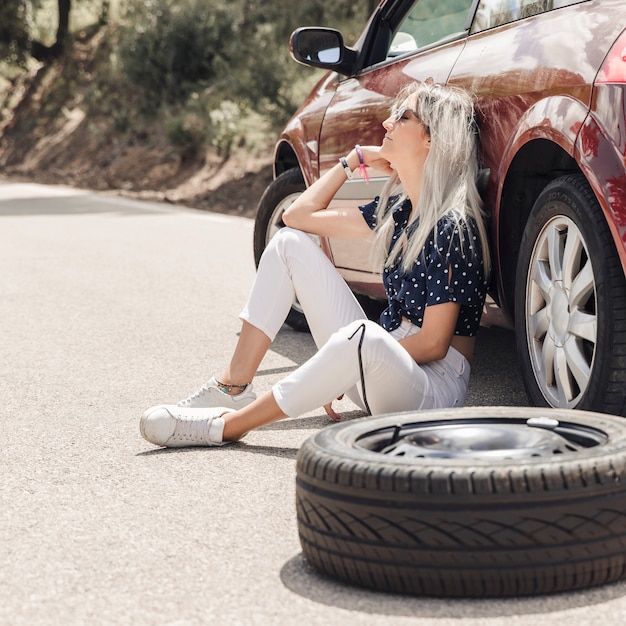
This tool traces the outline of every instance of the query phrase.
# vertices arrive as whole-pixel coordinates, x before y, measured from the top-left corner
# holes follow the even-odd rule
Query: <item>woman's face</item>
[[[410,161],[415,161],[416,165],[424,162],[430,146],[430,136],[424,124],[418,117],[415,111],[415,98],[409,98],[398,107],[392,110],[391,114],[383,123],[386,133],[381,148],[381,155],[388,160],[393,166]]]

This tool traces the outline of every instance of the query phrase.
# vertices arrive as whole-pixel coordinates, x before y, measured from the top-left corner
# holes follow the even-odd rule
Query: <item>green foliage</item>
[[[122,70],[129,81],[143,91],[145,110],[154,112],[163,104],[178,104],[186,101],[190,93],[207,89],[221,94],[224,99],[244,104],[266,115],[279,126],[295,109],[303,93],[297,86],[304,80],[308,85],[313,72],[294,64],[288,53],[289,36],[296,27],[309,24],[326,23],[336,26],[356,24],[361,28],[367,17],[363,7],[356,8],[357,3],[340,0],[330,3],[321,1],[280,3],[257,0],[222,0],[209,3],[203,0],[128,0],[127,28],[119,49]],[[348,31],[356,37],[354,27]]]
[[[30,43],[29,29],[31,22],[31,3],[27,0],[2,0],[0,7],[0,61],[6,61],[13,64],[20,65],[24,62]]]
[[[354,42],[366,21],[374,0],[355,2],[351,0],[284,0],[71,0],[70,29],[76,45],[85,43],[106,22],[108,26],[98,45],[98,63],[78,69],[70,54],[61,62],[66,65],[57,87],[67,90],[69,100],[80,82],[89,80],[89,88],[81,95],[82,106],[92,113],[111,119],[113,132],[125,133],[141,125],[147,116],[163,126],[172,145],[184,155],[198,154],[209,145],[226,158],[236,144],[253,148],[288,120],[322,72],[296,64],[289,56],[289,35],[298,26],[325,25],[341,29],[348,44]],[[52,44],[58,20],[57,0],[0,0],[0,71],[4,60],[9,59],[14,68],[26,59],[32,41]]]
[[[229,4],[225,4],[222,8],[209,8],[205,2],[193,0],[147,0],[138,4],[129,12],[133,21],[120,42],[119,53],[122,70],[130,82],[143,91],[145,110],[157,110],[161,103],[174,104],[184,102],[192,91],[208,86],[216,77],[216,68],[223,57],[228,39],[231,35],[235,18]]]
[[[185,105],[177,107],[168,107],[164,113],[166,130],[169,141],[186,156],[191,157],[199,155],[203,147],[210,145],[216,150],[217,154],[225,158],[229,156],[235,143],[245,141],[246,131],[243,126],[242,122],[245,112],[239,104],[229,100],[216,100],[210,96],[202,95],[193,92]]]
[[[239,132],[239,128],[238,124],[242,115],[242,111],[240,106],[233,102],[228,100],[223,100],[218,107],[209,112],[209,117],[210,121],[209,134],[210,142],[216,149],[219,155],[228,157]]]
[[[296,27],[311,25],[325,25],[341,29],[350,44],[356,39],[368,17],[365,3],[342,0],[331,2],[320,0],[281,2],[264,2],[260,0],[235,0],[240,6],[240,13],[243,17],[238,27],[240,35],[232,49],[230,57],[234,71],[222,73],[228,76],[228,84],[222,84],[221,88],[231,92],[233,97],[241,100],[255,110],[265,114],[275,127],[280,127],[295,110],[321,73],[294,63],[289,54],[289,37]]]
[[[196,112],[187,110],[167,113],[165,117],[165,122],[168,138],[170,143],[184,154],[190,157],[194,157],[198,155],[206,140],[206,121],[204,117]]]

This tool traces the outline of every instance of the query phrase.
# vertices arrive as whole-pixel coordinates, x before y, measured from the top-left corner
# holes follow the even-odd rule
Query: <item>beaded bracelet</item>
[[[361,177],[369,184],[369,175],[367,171],[366,167],[364,163],[361,147],[359,144],[355,144],[355,148],[359,161],[359,169]]]
[[[240,389],[242,393],[247,387],[251,383],[241,384],[227,384],[223,383],[216,379],[215,378],[216,385],[219,390],[224,393],[230,393],[234,389]]]

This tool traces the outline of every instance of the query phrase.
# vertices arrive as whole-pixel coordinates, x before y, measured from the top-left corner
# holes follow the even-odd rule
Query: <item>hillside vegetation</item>
[[[273,144],[280,129],[321,74],[296,64],[288,54],[289,33],[298,26],[323,24],[341,28],[349,41],[355,39],[367,18],[368,3],[314,0],[305,4],[247,0],[75,0],[63,45],[55,49],[56,2],[48,0],[27,4],[25,0],[8,0],[30,9],[16,16],[15,29],[26,24],[18,42],[0,49],[0,164],[0,175],[43,182],[67,184],[99,190],[109,190],[145,198],[170,201],[200,208],[252,215],[264,187],[270,182]],[[47,57],[35,53],[43,49],[49,53]]]

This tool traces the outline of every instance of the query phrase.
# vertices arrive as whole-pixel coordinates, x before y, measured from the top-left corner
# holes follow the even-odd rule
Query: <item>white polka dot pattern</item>
[[[383,278],[389,305],[381,314],[380,323],[386,330],[391,331],[398,327],[404,317],[421,328],[426,307],[449,302],[458,302],[461,306],[455,330],[455,335],[474,336],[478,329],[485,299],[487,284],[483,269],[481,245],[475,220],[470,220],[465,226],[462,245],[457,225],[451,216],[443,216],[427,241],[423,253],[409,272],[402,272],[399,263],[383,271]],[[408,199],[393,209],[395,227],[392,244],[407,231],[407,224],[411,211],[411,204]],[[370,227],[375,228],[377,199],[360,208]],[[413,224],[410,228],[415,228],[418,224]]]

